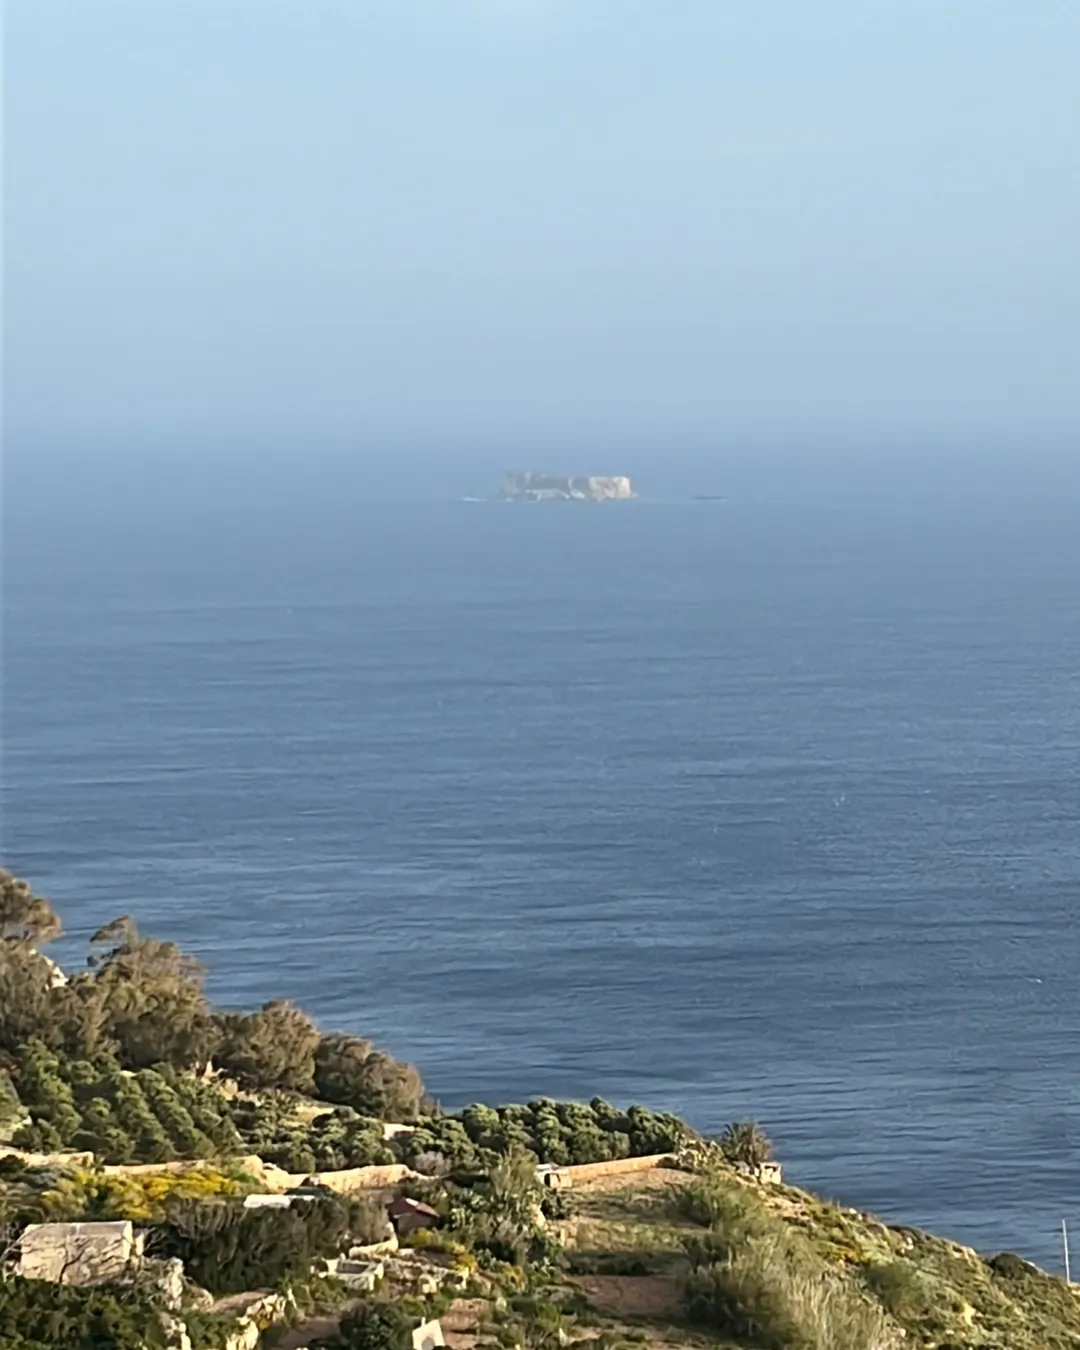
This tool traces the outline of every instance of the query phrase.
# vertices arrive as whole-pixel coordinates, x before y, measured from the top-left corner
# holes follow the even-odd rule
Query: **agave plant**
[[[731,1122],[727,1125],[717,1141],[724,1158],[730,1163],[741,1164],[756,1170],[772,1159],[772,1144],[760,1126],[754,1121]]]

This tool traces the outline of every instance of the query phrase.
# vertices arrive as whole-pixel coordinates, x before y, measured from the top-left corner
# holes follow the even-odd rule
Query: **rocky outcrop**
[[[503,500],[524,501],[572,500],[585,501],[630,500],[636,495],[631,480],[624,476],[558,476],[529,471],[510,473],[505,476],[500,496]]]

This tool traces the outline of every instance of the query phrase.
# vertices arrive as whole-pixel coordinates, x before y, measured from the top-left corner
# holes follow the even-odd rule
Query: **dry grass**
[[[724,1174],[722,1185],[750,1199],[808,1253],[808,1261],[827,1277],[834,1319],[842,1302],[852,1308],[853,1344],[884,1335],[880,1327],[904,1331],[903,1344],[911,1350],[926,1350],[946,1344],[959,1350],[1080,1350],[1080,1290],[1020,1262],[989,1263],[963,1245],[910,1229],[891,1227],[872,1216],[831,1203],[791,1186],[765,1186],[748,1178]],[[671,1171],[601,1179],[566,1194],[573,1214],[558,1227],[574,1260],[589,1266],[576,1282],[598,1294],[611,1279],[634,1279],[624,1264],[642,1261],[649,1277],[675,1281],[688,1266],[683,1255],[686,1238],[706,1231],[688,1217],[678,1198],[693,1177]],[[769,1261],[759,1250],[756,1282],[782,1281],[786,1260]],[[662,1325],[662,1317],[650,1326],[647,1318],[636,1319],[637,1326],[686,1346],[694,1336]],[[746,1336],[735,1336],[726,1344],[751,1346]],[[807,1289],[801,1301],[812,1310],[815,1296]],[[811,1325],[826,1315],[819,1310],[806,1313]],[[740,1268],[747,1279],[749,1257],[744,1255]],[[868,1318],[869,1332],[859,1328],[859,1318]],[[603,1316],[618,1318],[610,1307]]]

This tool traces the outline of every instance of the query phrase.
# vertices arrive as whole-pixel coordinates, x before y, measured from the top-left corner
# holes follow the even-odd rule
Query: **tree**
[[[7,1127],[22,1116],[23,1109],[9,1072],[4,1066],[0,1063],[0,1131]]]
[[[89,958],[89,973],[76,986],[101,1013],[104,1028],[116,1043],[124,1067],[138,1069],[164,1062],[183,1068],[204,1066],[214,1049],[216,1034],[203,988],[203,969],[196,959],[182,952],[173,943],[140,937],[135,921],[125,915],[99,930],[91,940],[91,947],[101,949]]]
[[[420,1075],[413,1066],[399,1062],[383,1052],[375,1050],[370,1042],[353,1036],[336,1033],[321,1038],[315,1054],[315,1091],[322,1100],[351,1107],[362,1114],[394,1121],[414,1119],[418,1114],[424,1091]]]
[[[215,1063],[242,1086],[255,1089],[277,1088],[304,1093],[312,1092],[314,1086],[315,1054],[321,1039],[320,1032],[308,1016],[288,1001],[273,1001],[265,1004],[260,1011],[248,1014],[223,1014],[215,1018],[221,1040],[215,1052]]]
[[[53,1023],[57,1000],[49,965],[35,950],[12,939],[4,939],[0,944],[0,1047],[15,1054],[30,1040],[48,1035]]]
[[[48,899],[35,895],[29,884],[15,877],[4,869],[0,869],[0,941],[12,945],[36,947],[55,939],[62,931],[61,922]]]

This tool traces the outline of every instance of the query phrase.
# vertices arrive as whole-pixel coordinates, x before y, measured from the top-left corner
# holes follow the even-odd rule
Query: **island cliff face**
[[[505,475],[500,495],[502,500],[533,501],[564,500],[590,501],[629,500],[635,496],[631,480],[624,476],[561,476],[532,472],[516,472]]]

